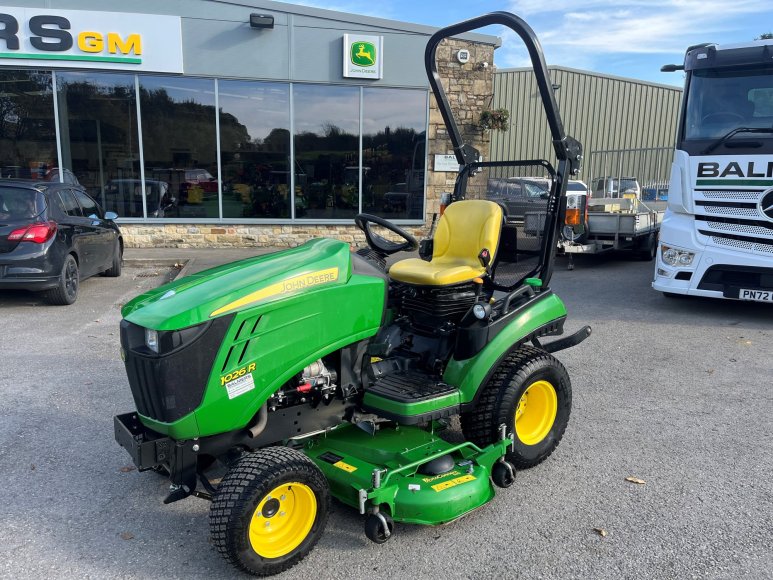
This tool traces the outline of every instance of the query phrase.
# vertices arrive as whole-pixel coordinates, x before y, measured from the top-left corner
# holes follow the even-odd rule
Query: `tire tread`
[[[557,366],[564,374],[566,369],[555,357],[541,349],[526,345],[513,351],[502,360],[495,371],[484,386],[475,408],[470,412],[462,414],[461,419],[462,430],[466,438],[480,447],[489,445],[497,440],[499,436],[497,430],[500,420],[501,403],[513,380],[525,381],[533,372],[546,363]],[[506,458],[518,469],[534,467],[549,457],[558,446],[564,434],[568,420],[567,415],[567,422],[560,423],[556,432],[552,448],[535,461],[525,462],[512,454]],[[571,387],[567,391],[569,411],[571,409]]]

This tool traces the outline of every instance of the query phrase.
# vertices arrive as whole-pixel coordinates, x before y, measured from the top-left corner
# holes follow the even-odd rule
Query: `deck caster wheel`
[[[507,461],[503,460],[493,464],[491,476],[492,480],[497,487],[504,488],[510,487],[515,482],[515,467]]]
[[[388,514],[381,512],[377,512],[368,515],[365,521],[365,533],[368,539],[378,544],[383,544],[392,537],[394,529],[394,521]]]

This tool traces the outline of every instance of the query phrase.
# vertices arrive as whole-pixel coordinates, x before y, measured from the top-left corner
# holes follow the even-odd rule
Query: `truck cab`
[[[760,40],[749,43],[729,45],[704,44],[688,48],[683,65],[666,65],[664,71],[684,70],[686,78],[675,155],[669,187],[668,206],[661,230],[653,287],[669,296],[686,295],[773,302],[773,40]]]

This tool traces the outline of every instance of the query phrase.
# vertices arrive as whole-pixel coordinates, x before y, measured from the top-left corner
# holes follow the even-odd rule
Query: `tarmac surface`
[[[398,525],[394,538],[380,547],[365,539],[361,515],[335,501],[326,532],[310,557],[278,578],[660,578],[771,578],[773,555],[773,305],[697,299],[668,299],[651,289],[652,264],[611,257],[585,257],[571,272],[560,258],[551,286],[569,307],[568,333],[590,323],[594,334],[578,347],[557,353],[572,377],[574,408],[564,440],[551,458],[536,468],[521,472],[512,488],[499,491],[491,503],[456,522],[438,528]],[[184,273],[257,253],[253,250],[155,250],[129,250],[123,277],[85,280],[78,302],[69,308],[47,306],[33,295],[20,292],[0,293],[0,472],[3,478],[0,512],[0,578],[240,578],[209,543],[208,503],[192,498],[164,507],[167,480],[153,473],[137,473],[128,455],[113,440],[113,415],[134,409],[119,350],[120,305],[178,272],[173,266],[189,259]],[[625,481],[631,475],[645,484]]]

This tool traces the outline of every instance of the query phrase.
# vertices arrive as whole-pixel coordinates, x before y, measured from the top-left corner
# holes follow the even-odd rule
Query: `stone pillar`
[[[494,46],[455,39],[445,39],[437,49],[437,65],[456,122],[465,142],[479,150],[484,160],[489,160],[490,138],[489,132],[479,129],[478,124],[482,112],[492,106],[494,71],[493,63]],[[441,193],[453,191],[456,173],[434,171],[434,154],[453,154],[453,149],[433,94],[430,99],[428,142],[427,217],[429,223],[433,213],[437,212]],[[485,172],[470,180],[467,191],[467,199],[483,198],[485,193]],[[455,56],[460,49],[467,49],[470,53],[470,60],[462,65]]]

